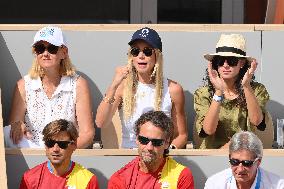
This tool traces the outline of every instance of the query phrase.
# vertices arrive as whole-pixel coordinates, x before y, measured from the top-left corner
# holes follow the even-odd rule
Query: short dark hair
[[[60,132],[65,131],[67,132],[70,138],[70,140],[75,141],[76,141],[79,135],[77,129],[73,123],[64,119],[60,119],[51,122],[47,124],[43,130],[42,135],[43,133],[43,140],[44,142],[51,139],[52,137],[56,135]]]
[[[136,136],[138,136],[140,132],[141,125],[145,124],[146,122],[150,122],[154,124],[155,126],[159,128],[165,133],[166,139],[167,141],[168,139],[170,144],[171,143],[173,139],[174,135],[174,128],[172,120],[162,111],[149,111],[149,112],[142,114],[139,119],[135,122],[135,126],[134,130],[136,134]]]

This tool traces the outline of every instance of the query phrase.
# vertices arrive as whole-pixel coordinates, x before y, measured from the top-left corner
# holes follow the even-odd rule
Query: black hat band
[[[216,48],[216,53],[221,52],[231,52],[245,56],[246,56],[246,52],[243,51],[243,50],[236,48],[232,47],[228,47],[225,46],[221,47]]]

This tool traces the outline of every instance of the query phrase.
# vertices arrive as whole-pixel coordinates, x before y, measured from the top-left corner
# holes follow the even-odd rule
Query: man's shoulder
[[[223,170],[219,172],[218,172],[208,178],[210,179],[211,178],[223,177],[226,178],[224,176],[228,177],[229,176],[233,173],[232,172],[231,168],[228,168]]]
[[[24,176],[31,176],[40,175],[40,174],[43,170],[44,169],[47,167],[47,162],[44,162],[28,170],[24,173]]]
[[[131,182],[132,176],[133,175],[138,175],[134,173],[136,172],[134,171],[138,171],[139,167],[138,165],[139,161],[139,157],[137,157],[131,161],[123,167],[114,173],[109,180],[108,187],[109,188],[123,188],[125,185],[125,183]]]
[[[89,179],[95,175],[90,171],[78,163],[74,162],[74,166],[71,173],[70,172],[69,178],[72,174],[73,175],[79,176],[78,175],[82,177],[88,177]]]
[[[231,168],[228,168],[226,169],[216,173],[208,178],[206,182],[206,184],[218,183],[219,180],[219,183],[223,183],[227,181],[228,178],[232,177],[232,172]]]
[[[167,157],[167,161],[166,159],[167,163],[166,167],[167,166],[170,166],[174,168],[176,168],[183,169],[187,167],[182,164],[178,162],[174,159],[171,157]]]
[[[139,161],[139,157],[137,157],[131,161],[124,166],[113,174],[114,175],[128,175],[128,172],[132,172],[135,167],[138,166]]]
[[[174,158],[168,157],[167,157],[165,165],[163,167],[162,171],[162,175],[164,174],[169,175],[167,174],[174,175],[172,174],[177,175],[182,175],[184,177],[191,177],[192,175],[191,170],[187,167],[173,159]]]
[[[265,170],[262,168],[260,168],[262,175],[263,173],[262,178],[263,178],[265,183],[271,182],[271,184],[280,185],[284,187],[284,178],[282,178],[278,175],[269,171]]]

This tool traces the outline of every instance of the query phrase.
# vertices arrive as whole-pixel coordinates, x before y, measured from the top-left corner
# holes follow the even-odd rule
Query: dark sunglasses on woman
[[[37,54],[41,54],[45,52],[46,49],[50,54],[56,54],[58,51],[59,47],[54,45],[50,44],[46,46],[44,44],[40,43],[41,44],[36,44],[33,46],[34,48],[35,53]]]
[[[55,147],[54,146],[55,144],[59,144],[57,145],[62,149],[66,149],[71,142],[71,144],[75,142],[71,141],[61,141],[51,140],[47,140],[46,142],[45,140],[45,145],[49,148]]]
[[[229,160],[230,164],[233,166],[238,166],[241,162],[243,166],[246,167],[251,167],[259,158],[254,159],[256,160],[241,160],[243,161],[236,159],[232,159],[234,158],[230,159]]]
[[[137,57],[141,51],[146,55],[144,56],[150,57],[152,54],[154,49],[149,47],[146,47],[142,50],[138,49],[140,48],[134,47],[132,48],[131,48],[130,52],[133,57]]]
[[[239,59],[238,57],[230,56],[214,56],[212,60],[212,64],[220,66],[223,66],[226,59],[228,65],[232,67],[235,66],[237,66]]]
[[[147,145],[151,140],[152,145],[156,147],[163,145],[164,141],[163,139],[152,139],[139,135],[138,137],[138,141],[143,145]]]

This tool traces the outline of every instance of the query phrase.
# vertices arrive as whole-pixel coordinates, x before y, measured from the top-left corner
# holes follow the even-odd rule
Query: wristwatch
[[[219,96],[215,94],[213,96],[213,100],[215,100],[217,102],[222,102],[224,98],[222,94],[222,96]]]

